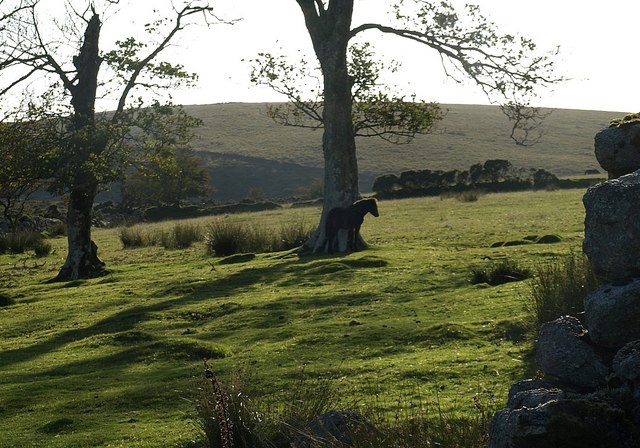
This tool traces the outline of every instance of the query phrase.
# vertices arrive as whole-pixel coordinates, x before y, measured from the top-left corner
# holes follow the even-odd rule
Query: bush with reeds
[[[580,319],[584,310],[584,298],[600,286],[593,272],[587,257],[580,253],[572,253],[563,257],[559,257],[540,264],[536,268],[529,298],[529,307],[539,325],[546,322],[554,320],[563,315],[569,315]]]
[[[276,251],[280,251],[289,250],[303,245],[309,238],[315,229],[314,226],[308,223],[302,218],[281,223],[279,230],[279,237],[276,239],[273,250]]]
[[[133,248],[153,246],[157,244],[159,240],[157,233],[142,225],[135,225],[119,228],[118,235],[120,240],[124,248]]]
[[[244,252],[249,252],[248,241],[249,234],[248,227],[240,223],[223,219],[216,219],[207,225],[205,235],[206,254],[218,256],[226,256]]]
[[[36,241],[33,247],[34,252],[36,257],[40,258],[48,256],[52,252],[53,248],[51,244],[47,241],[43,239],[39,239],[41,240]]]
[[[24,253],[30,250],[36,250],[36,247],[41,247],[43,239],[42,233],[30,231],[18,231],[16,232],[0,233],[0,254],[6,253],[17,254]]]
[[[191,247],[195,243],[203,240],[203,233],[199,225],[188,223],[177,223],[169,230],[164,230],[160,232],[160,243],[164,248],[171,249],[183,249]]]
[[[200,400],[197,405],[199,425],[202,431],[204,446],[208,448],[270,448],[296,446],[331,448],[343,448],[347,445],[338,439],[332,428],[320,428],[323,433],[311,432],[309,422],[332,410],[348,408],[353,410],[336,412],[350,417],[342,421],[349,427],[339,429],[350,438],[348,445],[355,448],[422,448],[440,446],[455,448],[479,448],[485,446],[488,438],[488,425],[498,406],[491,392],[483,391],[470,398],[465,410],[452,411],[441,409],[437,396],[434,403],[427,404],[419,399],[397,400],[392,410],[378,398],[372,402],[362,404],[344,402],[344,391],[339,391],[337,382],[332,378],[309,379],[302,375],[300,380],[279,397],[269,397],[267,404],[251,397],[251,392],[243,390],[243,383],[232,380],[231,387],[225,387],[205,363],[205,382]]]
[[[206,448],[264,448],[274,446],[265,440],[263,435],[266,422],[261,414],[255,410],[252,402],[248,396],[235,385],[231,385],[231,390],[227,390],[211,370],[205,360],[205,380],[200,399],[197,404],[199,423]]]
[[[241,223],[224,218],[219,218],[210,223],[206,229],[204,236],[207,255],[227,256],[239,253],[251,253],[274,252],[292,249],[301,246],[312,233],[313,227],[309,225],[302,219],[282,223],[278,229]]]

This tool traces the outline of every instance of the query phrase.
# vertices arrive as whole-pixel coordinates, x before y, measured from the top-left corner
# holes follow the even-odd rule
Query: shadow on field
[[[284,286],[298,284],[302,286],[316,283],[333,281],[337,278],[344,282],[346,288],[359,269],[383,267],[387,265],[386,261],[370,256],[357,259],[349,259],[345,256],[328,258],[305,257],[289,259],[280,263],[266,267],[256,267],[248,266],[241,270],[228,276],[203,282],[199,281],[182,282],[153,294],[151,300],[158,299],[151,304],[136,306],[122,310],[85,328],[76,328],[62,332],[48,339],[25,348],[9,350],[0,353],[0,366],[6,368],[61,349],[68,344],[108,336],[113,338],[120,334],[132,333],[138,325],[148,320],[157,318],[157,313],[195,303],[214,300],[217,308],[209,312],[204,313],[203,317],[213,318],[237,311],[227,300],[235,292],[265,285],[277,285]],[[301,308],[316,307],[334,307],[354,301],[368,299],[358,298],[353,294],[337,294],[332,298],[311,297],[298,305]],[[99,360],[95,359],[86,362],[93,367],[102,363],[126,365],[147,352],[134,351],[112,356]],[[281,320],[281,312],[276,305],[268,304],[264,308],[274,307],[260,326],[264,328],[273,325],[266,323]],[[189,357],[192,352],[202,355],[206,353],[207,348],[197,347],[184,349]],[[65,369],[61,367],[50,373],[54,375],[64,373]],[[91,367],[80,362],[75,367]],[[166,296],[174,296],[174,298],[162,300]],[[159,342],[143,342],[148,345]],[[69,283],[60,287],[70,287]],[[73,283],[72,287],[82,287]],[[216,348],[208,348],[215,353]],[[188,320],[188,316],[181,317]]]

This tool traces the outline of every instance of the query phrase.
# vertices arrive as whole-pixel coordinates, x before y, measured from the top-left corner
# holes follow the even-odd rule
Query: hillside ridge
[[[593,150],[593,139],[596,133],[622,114],[618,112],[555,109],[542,126],[545,133],[540,143],[530,147],[516,146],[509,137],[510,124],[497,106],[475,105],[442,105],[448,112],[432,134],[418,136],[410,144],[396,145],[374,138],[357,138],[360,189],[365,192],[370,191],[373,180],[379,175],[419,169],[443,170],[467,169],[470,165],[492,159],[507,159],[515,166],[530,168],[543,168],[559,176],[573,176],[582,174],[589,169],[599,169]],[[285,197],[294,195],[322,176],[322,131],[282,126],[272,121],[266,114],[267,103],[224,103],[220,104],[185,106],[186,111],[203,121],[203,126],[196,130],[197,138],[193,145],[194,149],[205,155],[216,193],[214,198],[220,200],[242,199],[252,191],[262,191],[267,197]]]

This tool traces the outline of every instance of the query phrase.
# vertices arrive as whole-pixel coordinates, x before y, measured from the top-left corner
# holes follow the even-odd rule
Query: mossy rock
[[[636,123],[640,123],[640,111],[639,113],[635,113],[626,115],[622,118],[616,119],[610,121],[610,127],[619,127],[625,125],[633,124]]]
[[[522,245],[533,244],[531,243],[533,242],[522,239],[524,240],[515,240],[504,242],[503,247],[512,246],[517,246]]]
[[[550,234],[539,237],[536,241],[537,244],[553,244],[562,242],[562,238],[560,236],[553,234]]]

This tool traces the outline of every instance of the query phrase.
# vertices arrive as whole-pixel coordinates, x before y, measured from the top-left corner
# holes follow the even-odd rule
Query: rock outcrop
[[[583,199],[586,211],[584,250],[602,286],[585,298],[584,323],[568,315],[541,325],[536,346],[536,364],[545,380],[529,380],[513,385],[510,391],[507,407],[495,414],[490,427],[489,448],[603,448],[640,447],[640,312],[640,187],[640,171],[629,172],[640,168],[640,123],[632,124],[625,122],[624,126],[614,127],[596,137],[596,153],[603,168],[609,172],[610,180],[589,189]],[[598,145],[606,140],[612,155],[605,155]]]
[[[536,354],[535,358],[536,364],[540,370],[559,379],[561,383],[579,389],[593,389],[606,385],[609,371],[590,343],[587,331],[576,318],[565,316],[554,321],[543,324],[539,331],[539,337],[536,343]]]
[[[586,213],[585,220],[585,237],[583,245],[583,250],[588,257],[596,275],[601,281],[616,281],[640,276],[640,205],[640,170],[631,174],[606,182],[600,183],[588,189],[583,199]]]
[[[586,326],[589,330],[590,339],[596,344],[603,347],[615,349],[621,347],[627,343],[640,338],[640,279],[634,279],[625,284],[606,284],[588,296],[585,300],[585,316]]]
[[[623,123],[613,125],[598,132],[595,137],[595,155],[602,168],[607,171],[610,179],[614,179],[640,169],[640,122],[621,122]]]

